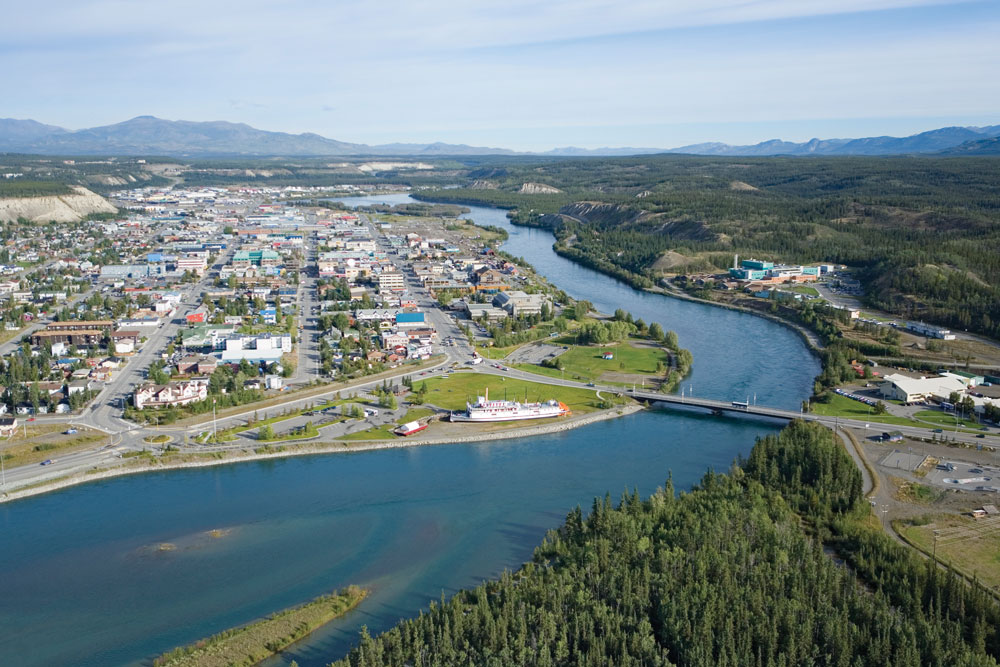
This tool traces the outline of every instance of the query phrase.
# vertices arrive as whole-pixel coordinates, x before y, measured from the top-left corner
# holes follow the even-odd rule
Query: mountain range
[[[180,157],[211,157],[404,156],[425,157],[483,155],[617,156],[664,153],[676,153],[717,156],[832,155],[878,155],[942,153],[952,155],[981,155],[1000,154],[1000,125],[981,127],[945,127],[905,137],[884,136],[853,139],[818,139],[797,143],[775,139],[752,145],[738,146],[721,143],[702,143],[670,149],[654,148],[610,148],[588,149],[565,147],[539,153],[518,153],[509,149],[440,143],[400,143],[372,145],[343,142],[312,133],[294,134],[260,130],[245,124],[222,121],[201,122],[164,120],[151,116],[141,116],[120,123],[72,131],[31,120],[0,119],[0,152],[11,152],[56,155],[158,155]]]

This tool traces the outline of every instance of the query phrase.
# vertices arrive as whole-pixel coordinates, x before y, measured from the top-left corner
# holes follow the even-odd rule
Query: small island
[[[341,591],[318,597],[304,604],[277,612],[268,617],[244,626],[230,629],[183,647],[177,648],[156,658],[153,663],[155,667],[226,667],[234,665],[252,666],[278,653],[315,630],[355,608],[366,596],[368,592],[356,586],[349,586]]]

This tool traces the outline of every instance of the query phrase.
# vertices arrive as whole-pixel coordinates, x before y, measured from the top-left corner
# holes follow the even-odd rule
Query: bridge
[[[800,412],[755,405],[748,402],[734,401],[725,401],[672,394],[665,394],[632,389],[623,393],[639,400],[651,403],[664,403],[669,405],[684,406],[707,409],[714,414],[720,414],[726,412],[731,412],[790,420],[799,418],[808,419],[817,415],[804,414]]]

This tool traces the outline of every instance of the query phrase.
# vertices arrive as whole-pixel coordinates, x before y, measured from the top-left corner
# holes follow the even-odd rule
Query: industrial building
[[[962,378],[946,375],[935,377],[913,378],[899,374],[891,374],[885,376],[880,386],[880,392],[883,397],[909,403],[934,398],[944,400],[953,392],[964,393],[967,387],[966,383]]]

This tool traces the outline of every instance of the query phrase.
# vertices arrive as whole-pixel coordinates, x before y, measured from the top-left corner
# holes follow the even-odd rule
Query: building
[[[946,340],[955,340],[956,336],[949,330],[916,322],[910,322],[905,325],[905,328],[914,333],[925,337]]]
[[[120,279],[125,278],[147,278],[150,274],[150,266],[147,264],[135,264],[133,265],[106,265],[101,267],[100,274],[101,278],[113,279],[116,278]]]
[[[133,396],[133,403],[137,409],[152,407],[180,406],[207,399],[207,383],[200,381],[183,381],[164,385],[145,384],[136,389]]]
[[[948,371],[940,373],[943,376],[956,378],[964,382],[969,387],[975,387],[982,384],[986,381],[984,376],[957,370],[955,371]]]
[[[753,259],[742,260],[739,267],[729,268],[729,275],[733,278],[744,281],[795,282],[818,280],[821,273],[821,266],[783,265],[775,265],[773,262]]]
[[[224,363],[238,363],[243,360],[253,363],[278,363],[282,355],[292,351],[291,335],[287,334],[265,334],[258,336],[237,334],[226,338],[220,359]]]
[[[507,311],[489,304],[481,304],[462,301],[462,308],[472,320],[479,321],[484,317],[491,322],[495,322],[506,318],[508,315]]]
[[[0,436],[7,437],[11,436],[15,432],[19,425],[16,416],[9,416],[5,415],[0,417]]]
[[[400,328],[418,327],[422,327],[426,325],[425,313],[412,311],[401,311],[396,314],[395,321],[396,326]]]
[[[471,277],[472,281],[475,285],[477,290],[486,291],[494,291],[507,289],[505,277],[503,273],[491,267],[483,267],[473,272]]]
[[[270,249],[257,249],[255,250],[242,250],[235,253],[231,263],[234,268],[241,269],[248,269],[252,267],[276,267],[281,266],[281,258],[278,252]]]
[[[76,329],[72,330],[40,331],[32,334],[30,340],[32,345],[39,346],[46,344],[65,343],[72,346],[81,347],[87,347],[100,345],[104,341],[105,331],[94,329]]]
[[[183,258],[179,258],[176,262],[177,271],[182,272],[187,272],[189,271],[199,276],[203,276],[207,268],[207,262],[204,258],[196,257],[185,257]]]
[[[200,306],[199,308],[185,316],[187,324],[194,324],[205,323],[208,316],[208,309],[204,306]]]
[[[213,357],[201,355],[189,355],[182,358],[177,364],[177,370],[178,374],[187,375],[210,375],[217,369],[218,361]]]
[[[880,386],[880,392],[883,397],[909,403],[928,399],[935,397],[947,399],[951,392],[965,393],[966,383],[960,378],[943,376],[926,378],[912,378],[899,374],[891,374],[885,376]]]
[[[517,317],[523,315],[527,315],[540,314],[544,304],[548,303],[547,297],[542,294],[528,294],[522,291],[516,290],[512,291],[500,292],[493,299],[494,305],[505,310],[512,316]]]
[[[384,292],[387,291],[401,291],[405,290],[405,279],[402,273],[391,271],[387,271],[379,274],[379,290]]]
[[[114,321],[110,320],[80,320],[76,321],[70,320],[71,321],[53,322],[46,326],[46,331],[55,331],[85,329],[91,330],[109,331],[116,327]]]

